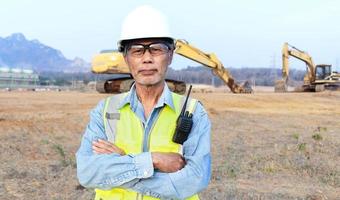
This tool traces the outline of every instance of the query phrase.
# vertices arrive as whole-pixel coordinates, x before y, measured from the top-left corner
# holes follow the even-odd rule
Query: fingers
[[[125,155],[125,152],[121,149],[112,143],[111,142],[99,139],[98,141],[93,141],[92,146],[94,152],[98,154],[107,154],[116,153],[121,155]]]
[[[99,154],[108,154],[113,153],[105,149],[101,148],[97,146],[96,146],[95,142],[92,146],[93,152]]]
[[[179,157],[177,160],[177,162],[175,162],[175,166],[174,166],[176,170],[177,171],[183,168],[184,168],[184,167],[186,163],[183,157]]]
[[[100,140],[96,141],[93,141],[92,146],[94,152],[100,154],[109,154],[114,152],[112,147],[108,144],[100,141]]]

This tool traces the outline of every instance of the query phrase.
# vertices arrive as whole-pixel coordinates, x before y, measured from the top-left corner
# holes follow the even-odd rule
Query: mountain
[[[0,66],[6,66],[15,68],[19,68],[32,69],[38,72],[47,71],[51,71],[58,72],[56,71],[71,72],[79,72],[90,71],[89,63],[80,58],[76,58],[72,60],[65,58],[61,51],[48,46],[41,43],[37,40],[27,40],[23,34],[19,33],[15,33],[5,38],[0,38]]]

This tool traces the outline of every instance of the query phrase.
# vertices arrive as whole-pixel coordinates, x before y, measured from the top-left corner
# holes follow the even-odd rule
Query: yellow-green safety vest
[[[103,116],[105,132],[108,139],[128,154],[138,154],[143,152],[144,129],[141,121],[131,109],[129,104],[125,104],[122,108],[118,109],[119,104],[128,93],[121,93],[123,94],[114,95],[106,99],[103,111]],[[185,97],[172,92],[172,97],[175,108],[175,111],[167,105],[162,108],[150,131],[148,145],[149,152],[173,152],[182,153],[182,145],[173,142],[172,139],[176,125],[176,121],[180,113]],[[159,198],[143,195],[131,190],[119,188],[114,188],[110,190],[104,190],[96,189],[96,193],[95,200],[134,200],[138,199],[149,200],[155,200]],[[198,101],[194,99],[189,99],[187,109],[192,114]],[[190,200],[195,200],[199,199],[197,194],[186,199]]]

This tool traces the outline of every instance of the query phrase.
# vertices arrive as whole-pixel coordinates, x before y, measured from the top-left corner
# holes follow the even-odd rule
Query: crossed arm
[[[168,198],[183,199],[197,193],[206,187],[210,179],[210,122],[203,108],[197,109],[194,114],[198,118],[187,141],[183,145],[184,154],[183,158],[180,154],[174,153],[146,152],[135,155],[126,155],[125,152],[113,144],[106,141],[106,137],[103,130],[101,114],[101,103],[96,109],[91,112],[91,120],[84,135],[81,146],[77,153],[77,172],[80,183],[86,187],[105,189],[111,189],[115,187],[127,188],[143,194],[153,196],[159,198]],[[204,122],[200,123],[201,119]]]
[[[178,153],[174,153],[170,152],[166,153],[162,152],[151,152],[151,156],[154,169],[158,170],[161,172],[169,173],[178,171],[184,167],[185,165],[185,159]],[[126,155],[123,149],[121,149],[117,146],[111,142],[100,139],[97,140],[99,141],[93,141],[92,146],[93,152],[97,154],[110,154],[114,153],[118,154],[122,156]]]

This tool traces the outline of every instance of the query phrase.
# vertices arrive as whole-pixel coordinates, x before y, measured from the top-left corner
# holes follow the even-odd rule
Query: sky
[[[0,0],[0,37],[5,37],[18,32],[23,33],[28,40],[38,39],[41,43],[60,50],[69,60],[79,56],[89,62],[95,54],[104,49],[116,49],[116,43],[120,36],[120,30],[123,19],[131,10],[141,5],[151,5],[162,12],[167,16],[171,31],[175,38],[183,39],[207,53],[215,53],[225,67],[254,67],[281,68],[281,51],[283,43],[286,42],[300,49],[308,52],[312,57],[315,64],[332,64],[336,71],[340,71],[340,0],[287,0],[283,1],[265,0],[209,0],[204,1],[194,0],[174,0],[168,1],[144,0],[127,0],[123,1],[107,0],[9,0]],[[179,56],[175,56],[172,68],[179,69],[188,66],[195,66],[200,65]],[[305,64],[295,59],[290,59],[292,68],[305,69]]]

